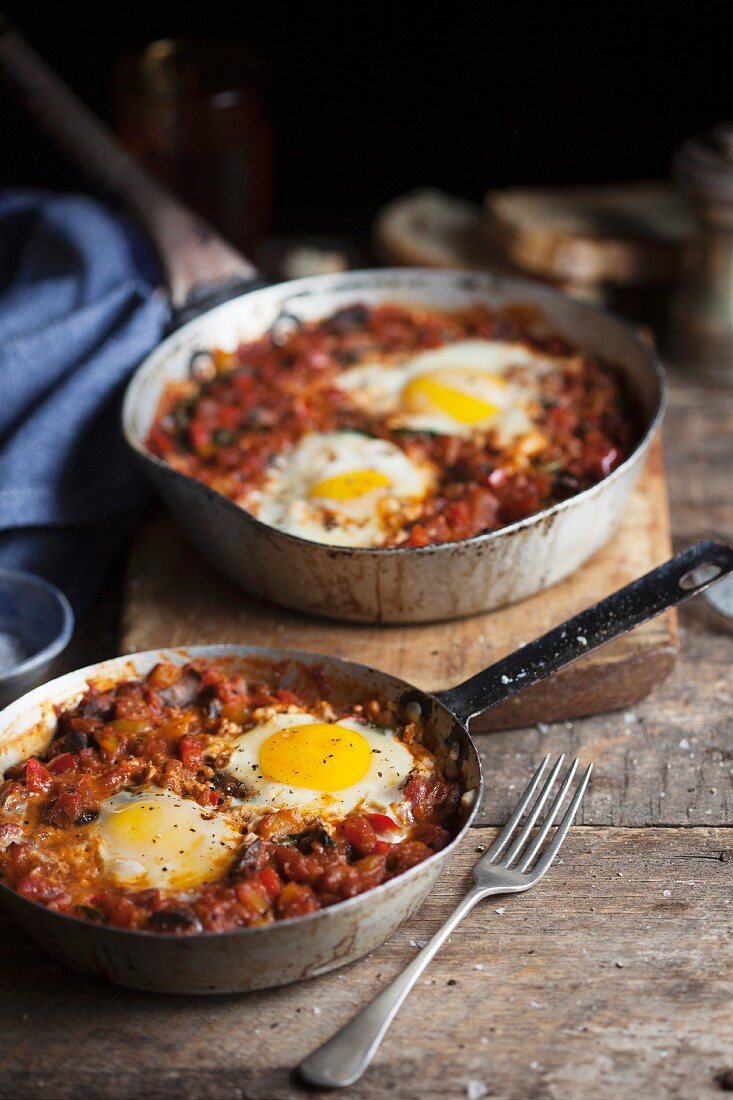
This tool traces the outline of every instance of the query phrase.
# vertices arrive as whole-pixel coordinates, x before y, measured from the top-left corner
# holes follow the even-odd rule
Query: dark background
[[[270,107],[275,137],[274,230],[289,232],[364,232],[374,211],[386,200],[411,187],[430,184],[478,201],[486,188],[521,183],[595,182],[667,176],[674,146],[683,138],[731,114],[730,20],[712,18],[713,5],[677,19],[661,6],[659,18],[640,18],[634,7],[569,6],[540,14],[528,5],[423,6],[247,4],[169,5],[141,4],[56,5],[6,4],[5,12],[85,101],[106,118],[111,116],[110,73],[119,56],[158,37],[191,35],[242,38],[258,51],[270,69]],[[82,186],[81,177],[34,130],[18,108],[3,98],[0,110],[4,147],[0,172],[1,185]]]

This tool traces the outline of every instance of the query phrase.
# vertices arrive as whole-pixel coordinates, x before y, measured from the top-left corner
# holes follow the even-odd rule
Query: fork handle
[[[359,1012],[329,1040],[310,1055],[299,1066],[299,1074],[308,1084],[323,1088],[335,1088],[349,1086],[359,1079],[370,1063],[396,1014],[408,994],[431,960],[453,930],[478,901],[492,894],[506,892],[501,888],[474,886],[460,902],[442,926],[414,959],[392,983]]]

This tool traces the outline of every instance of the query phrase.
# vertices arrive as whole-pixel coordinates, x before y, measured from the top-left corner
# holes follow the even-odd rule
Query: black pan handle
[[[452,689],[436,694],[437,698],[465,723],[595,649],[624,634],[646,621],[698,594],[733,571],[733,546],[713,539],[698,543],[636,580]]]
[[[56,75],[4,17],[0,15],[0,77],[67,155],[77,161],[98,188],[115,197],[144,226],[162,261],[175,318],[174,327],[217,303],[261,285],[258,271],[210,225],[181,202],[128,153],[114,133],[98,119]]]

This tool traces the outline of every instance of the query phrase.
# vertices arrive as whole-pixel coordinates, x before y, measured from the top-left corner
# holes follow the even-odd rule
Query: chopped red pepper
[[[369,822],[377,833],[394,832],[399,830],[399,826],[391,818],[384,814],[378,813],[370,813],[365,816]]]
[[[39,761],[35,757],[31,757],[27,762],[25,779],[28,789],[33,792],[41,794],[48,793],[51,788],[53,782],[53,778],[48,769]]]
[[[204,762],[204,750],[200,741],[193,737],[187,736],[183,736],[179,743],[179,756],[184,765],[197,770]]]

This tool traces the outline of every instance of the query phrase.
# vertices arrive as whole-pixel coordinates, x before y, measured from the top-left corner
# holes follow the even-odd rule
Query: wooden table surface
[[[47,957],[5,921],[0,938],[4,990],[0,1039],[0,1098],[8,1098],[256,1098],[268,1100],[306,1095],[290,1075],[293,1066],[396,974],[442,921],[467,883],[476,848],[492,837],[542,753],[563,750],[597,763],[579,827],[571,831],[560,861],[539,888],[521,897],[489,902],[469,915],[403,1007],[370,1071],[349,1093],[360,1098],[490,1097],[515,1098],[707,1098],[733,1087],[733,633],[699,600],[680,612],[682,653],[675,671],[647,700],[624,713],[486,735],[480,739],[488,785],[479,823],[422,911],[374,955],[339,972],[289,988],[249,996],[202,999],[163,997],[122,990],[71,972]],[[733,395],[704,388],[674,371],[665,443],[676,549],[712,532],[733,537]],[[108,629],[82,631],[69,664],[111,655],[116,645]],[[112,588],[99,604],[109,612],[116,600]]]

